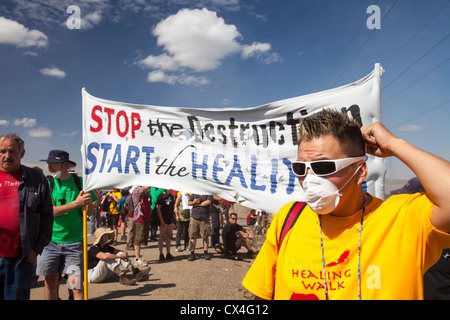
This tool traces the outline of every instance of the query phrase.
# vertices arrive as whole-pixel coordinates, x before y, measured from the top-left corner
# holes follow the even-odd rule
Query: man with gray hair
[[[21,165],[21,160],[25,153],[23,140],[14,133],[9,133],[0,136],[0,300],[29,300],[31,283],[36,258],[50,241],[52,235],[53,219],[53,209],[48,182],[41,171]]]

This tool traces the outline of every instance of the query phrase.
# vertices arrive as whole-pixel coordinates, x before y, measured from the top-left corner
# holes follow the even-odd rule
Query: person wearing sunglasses
[[[362,128],[343,111],[325,109],[301,121],[299,128],[298,158],[292,164],[292,172],[297,175],[302,190],[297,198],[307,204],[280,245],[279,240],[282,227],[296,203],[286,204],[274,217],[264,244],[242,283],[251,292],[259,299],[384,299],[423,299],[423,273],[437,261],[443,248],[450,247],[450,201],[448,195],[450,188],[450,162],[422,150],[395,136],[379,122]],[[395,156],[410,168],[423,184],[425,192],[390,196],[385,202],[362,190],[362,185],[368,174],[369,169],[366,163],[366,152],[371,155],[381,157]]]

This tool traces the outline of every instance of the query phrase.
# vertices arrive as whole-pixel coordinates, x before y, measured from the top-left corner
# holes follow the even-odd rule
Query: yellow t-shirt
[[[111,214],[119,214],[119,212],[117,206],[117,202],[113,199],[112,199],[110,204],[109,211]],[[110,193],[117,197],[117,199],[120,199],[122,196],[121,192],[112,192]]]
[[[433,204],[425,194],[392,196],[384,202],[374,197],[365,210],[361,241],[361,299],[373,300],[423,299],[423,273],[439,259],[442,249],[450,246],[450,235],[442,232],[433,227],[430,220]],[[284,220],[292,203],[284,206],[276,215],[268,231],[266,241],[242,283],[250,292],[264,299],[325,299],[325,295],[320,231],[318,215],[306,206],[294,226],[284,239],[278,251],[278,240]],[[328,297],[336,300],[358,299],[358,245],[361,210],[352,216],[343,218],[327,215],[322,217],[325,271],[327,277]]]

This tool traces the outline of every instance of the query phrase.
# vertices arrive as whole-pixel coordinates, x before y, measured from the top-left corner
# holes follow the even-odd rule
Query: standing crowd
[[[188,261],[196,260],[195,250],[197,238],[201,238],[203,245],[203,258],[207,260],[212,258],[208,251],[210,237],[212,247],[219,246],[219,231],[226,221],[236,224],[230,216],[235,217],[233,204],[215,196],[191,194],[147,186],[136,186],[104,192],[100,190],[84,192],[82,179],[72,169],[77,165],[64,150],[51,150],[46,159],[40,160],[47,163],[50,175],[45,176],[39,167],[30,168],[20,163],[25,154],[24,141],[14,133],[0,135],[0,300],[29,300],[31,287],[40,275],[44,277],[44,299],[49,300],[59,300],[59,287],[62,277],[66,277],[69,299],[83,300],[83,220],[84,210],[90,218],[90,232],[96,237],[88,252],[88,270],[87,281],[91,283],[102,282],[117,274],[122,285],[133,285],[149,273],[148,261],[142,256],[141,249],[151,241],[158,241],[160,261],[171,260],[172,233],[176,228],[175,247],[177,251],[187,250],[191,252]],[[232,236],[237,238],[235,242],[225,241],[228,235],[223,233],[224,243],[231,243],[233,253],[243,244],[252,254],[248,239],[254,235],[238,230]],[[135,260],[131,262],[128,253],[114,248],[120,241],[127,241],[126,250],[134,250]],[[125,276],[129,270],[133,278]],[[241,236],[247,239],[238,241]]]
[[[299,124],[297,160],[292,159],[291,168],[303,191],[301,201],[285,204],[275,216],[266,235],[266,216],[261,210],[252,211],[247,218],[247,224],[255,231],[265,233],[266,241],[242,282],[243,286],[259,299],[450,299],[449,255],[450,237],[450,162],[419,149],[396,137],[379,122],[363,128],[344,111],[324,109],[305,119]],[[146,186],[134,186],[118,190],[86,192],[82,189],[82,179],[71,171],[76,165],[63,150],[51,150],[45,160],[51,176],[45,177],[41,170],[26,167],[20,163],[25,153],[23,140],[15,134],[3,134],[0,140],[0,299],[29,299],[34,273],[45,278],[45,299],[58,299],[60,278],[65,275],[71,296],[75,299],[83,299],[83,279],[94,283],[104,281],[112,275],[118,275],[120,283],[127,285],[141,280],[150,270],[141,249],[151,241],[158,241],[159,261],[172,261],[172,233],[176,227],[175,250],[190,250],[188,262],[200,258],[210,261],[212,254],[207,250],[212,247],[232,258],[242,245],[253,258],[250,242],[254,234],[237,224],[237,216],[231,203],[212,195],[189,194],[187,190],[175,191]],[[409,167],[417,177],[421,189],[406,188],[384,201],[369,194],[361,187],[368,175],[366,153],[379,157],[396,157]],[[91,219],[91,231],[96,239],[88,252],[88,280],[83,278],[83,210]],[[119,240],[127,242],[126,250],[134,250],[135,260],[131,262],[128,253],[115,248]],[[201,241],[202,255],[196,255],[197,240]],[[131,271],[132,279],[125,276]]]
[[[125,241],[127,250],[135,250],[135,266],[148,267],[148,260],[141,255],[141,247],[148,245],[149,240],[158,242],[159,256],[159,261],[169,261],[175,259],[171,253],[173,231],[176,230],[175,241],[175,250],[179,252],[186,250],[191,252],[187,261],[193,261],[199,257],[194,253],[197,245],[197,239],[201,240],[203,251],[201,257],[207,260],[211,260],[211,254],[207,251],[210,247],[215,248],[221,246],[220,239],[220,230],[223,229],[222,235],[225,246],[233,244],[228,250],[234,252],[243,244],[250,253],[247,255],[252,256],[252,251],[249,241],[226,241],[228,234],[227,224],[235,224],[236,216],[232,203],[216,196],[208,195],[191,194],[186,192],[145,186],[134,186],[121,189],[114,188],[110,191],[96,191],[99,196],[98,204],[94,208],[94,213],[91,217],[91,235],[96,228],[101,228],[105,225],[112,229],[110,245],[117,245],[119,240]],[[234,234],[243,230],[235,230],[232,237],[249,239],[245,232],[241,235]],[[159,237],[156,236],[159,228]],[[254,210],[249,215],[253,215]],[[234,243],[238,244],[237,248]]]

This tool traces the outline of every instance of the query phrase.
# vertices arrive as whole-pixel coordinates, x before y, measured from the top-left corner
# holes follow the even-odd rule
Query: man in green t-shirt
[[[94,207],[92,202],[97,199],[94,193],[85,192],[82,188],[83,184],[81,178],[76,175],[69,173],[69,169],[75,167],[76,163],[70,160],[67,152],[60,150],[51,150],[47,159],[40,161],[46,161],[48,165],[48,170],[52,176],[49,180],[51,191],[51,197],[53,202],[54,220],[52,240],[44,249],[42,253],[38,258],[37,269],[36,274],[45,276],[45,292],[44,296],[46,300],[55,300],[58,298],[59,278],[59,274],[63,273],[69,276],[68,281],[69,289],[72,289],[74,299],[79,300],[83,300],[82,281],[83,253],[83,216],[82,208],[87,205],[87,216],[92,215]]]

